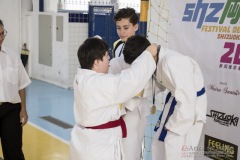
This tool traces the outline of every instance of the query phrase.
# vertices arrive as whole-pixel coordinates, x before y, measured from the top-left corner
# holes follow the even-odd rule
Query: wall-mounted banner
[[[199,145],[204,148],[204,143],[205,135],[214,135],[215,139],[220,139],[234,145],[237,148],[240,144],[240,138],[235,138],[240,136],[239,118],[240,116],[240,36],[240,0],[187,0],[175,1],[171,0],[168,1],[169,11],[168,46],[172,49],[176,50],[193,58],[198,62],[201,67],[205,80],[206,92],[208,96],[207,123],[204,128],[201,141]],[[240,155],[240,151],[235,150],[234,158]],[[205,156],[198,159],[214,159],[210,156]]]

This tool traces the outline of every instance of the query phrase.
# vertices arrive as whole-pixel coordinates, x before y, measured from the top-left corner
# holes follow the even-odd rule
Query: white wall
[[[31,77],[37,79],[41,80],[67,88],[68,88],[69,81],[68,74],[68,40],[68,15],[67,13],[37,12],[32,12],[29,19],[30,28],[29,30],[31,39],[30,46],[29,51],[30,49],[30,67],[31,69],[29,73]],[[40,64],[39,63],[39,25],[38,18],[39,14],[44,15],[51,15],[52,17],[52,66],[48,66]],[[63,42],[60,42],[56,41],[56,16],[62,16],[64,17],[63,26],[64,30],[63,35]]]
[[[49,12],[57,12],[58,2],[58,0],[44,0],[44,11]]]
[[[141,0],[118,0],[118,5],[119,9],[124,8],[127,6],[135,9],[137,13],[140,13],[140,8]]]
[[[75,75],[77,72],[77,68],[80,66],[79,63],[77,55],[77,52],[79,47],[83,42],[87,37],[88,39],[88,23],[70,23],[68,24],[69,28],[69,37],[68,41],[69,41],[68,45],[68,49],[69,67],[68,71],[69,75],[69,86],[72,87],[73,82]]]
[[[59,2],[58,0],[59,9],[70,10],[76,10],[87,11],[88,9],[88,4],[90,0],[60,0]]]
[[[0,0],[0,18],[3,22],[6,30],[7,30],[8,33],[4,41],[3,45],[4,45],[13,49],[19,52],[20,54],[21,43],[20,45],[21,33],[20,24],[21,24],[20,20],[21,12],[21,1],[17,0]]]

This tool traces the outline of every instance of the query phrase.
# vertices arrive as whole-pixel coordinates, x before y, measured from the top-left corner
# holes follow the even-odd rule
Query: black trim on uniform
[[[113,56],[115,59],[115,53],[117,48],[123,43],[124,43],[124,42],[120,40],[116,45],[114,48],[113,52]]]

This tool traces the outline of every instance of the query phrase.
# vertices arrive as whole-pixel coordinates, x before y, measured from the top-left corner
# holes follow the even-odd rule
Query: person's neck
[[[97,66],[93,65],[92,69],[90,69],[96,72],[99,73],[99,70]]]

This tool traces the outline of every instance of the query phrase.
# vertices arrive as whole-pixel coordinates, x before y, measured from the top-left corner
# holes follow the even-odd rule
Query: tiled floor
[[[37,80],[32,80],[32,82],[28,88],[27,89],[27,108],[29,115],[29,121],[43,129],[55,135],[63,140],[69,143],[70,137],[71,128],[70,128],[64,129],[66,128],[61,127],[61,123],[58,125],[51,123],[45,119],[41,118],[43,117],[50,116],[60,121],[70,125],[74,125],[73,108],[73,90],[69,89],[65,89],[45,82]]]
[[[68,160],[68,146],[70,139],[70,135],[71,129],[74,124],[73,109],[73,90],[69,89],[65,89],[42,81],[37,80],[33,80],[29,87],[27,87],[27,108],[29,116],[29,122],[24,128],[23,145],[23,149],[25,154],[26,160]],[[146,131],[145,141],[144,146],[144,160],[151,160],[151,154],[150,147],[151,139],[154,134],[153,128],[155,123],[157,120],[159,114],[159,110],[154,116],[150,115],[148,118],[148,123]],[[2,154],[0,150],[0,157],[2,157]]]

